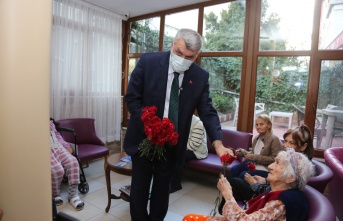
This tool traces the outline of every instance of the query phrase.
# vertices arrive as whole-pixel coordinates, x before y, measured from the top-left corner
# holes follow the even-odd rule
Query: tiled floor
[[[84,169],[90,189],[86,195],[80,194],[85,202],[85,208],[80,211],[75,211],[67,201],[67,195],[68,184],[62,184],[61,190],[61,194],[64,201],[63,205],[57,207],[58,212],[62,211],[67,214],[72,216],[82,221],[129,221],[131,220],[129,212],[129,203],[120,199],[121,200],[112,200],[111,207],[108,213],[104,212],[107,205],[107,196],[106,183],[102,160],[91,162],[89,167]],[[209,214],[214,207],[215,200],[218,194],[218,190],[216,188],[216,177],[207,174],[203,174],[195,171],[186,170],[184,173],[182,185],[183,189],[170,195],[169,209],[165,221],[173,221],[182,220],[183,216],[189,213]],[[111,172],[111,181],[112,193],[119,195],[119,187],[130,184],[131,177],[121,175]]]

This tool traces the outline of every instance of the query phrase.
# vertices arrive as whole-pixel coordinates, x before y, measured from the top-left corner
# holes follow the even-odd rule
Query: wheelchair
[[[62,127],[58,126],[53,118],[50,118],[50,119],[55,125],[56,130],[59,132],[63,131],[66,132],[70,133],[74,136],[75,142],[73,143],[71,143],[75,145],[73,156],[74,155],[77,160],[79,164],[80,170],[80,183],[78,186],[79,193],[86,194],[89,192],[89,185],[87,182],[84,172],[82,164],[78,156],[78,153],[76,143],[76,133],[74,129],[70,128]],[[63,181],[61,182],[66,182],[67,178],[65,174]]]

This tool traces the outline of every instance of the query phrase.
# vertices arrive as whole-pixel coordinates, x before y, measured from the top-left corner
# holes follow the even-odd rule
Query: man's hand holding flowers
[[[217,140],[213,142],[213,146],[218,156],[221,157],[226,154],[228,154],[232,156],[234,156],[234,154],[232,150],[224,147],[223,143],[221,142],[223,141]]]

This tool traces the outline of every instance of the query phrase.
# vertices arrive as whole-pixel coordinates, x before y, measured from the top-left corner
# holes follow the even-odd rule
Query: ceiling
[[[102,7],[118,13],[126,16],[127,18],[134,17],[154,12],[175,8],[189,5],[204,2],[211,1],[209,0],[85,0],[85,1]]]

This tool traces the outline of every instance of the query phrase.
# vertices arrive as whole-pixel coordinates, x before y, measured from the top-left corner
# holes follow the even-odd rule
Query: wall
[[[3,221],[45,221],[52,220],[51,201],[49,131],[48,119],[49,115],[49,93],[51,14],[52,1],[44,0],[27,1],[17,0],[0,0],[0,7],[0,137],[0,206],[4,211]]]

